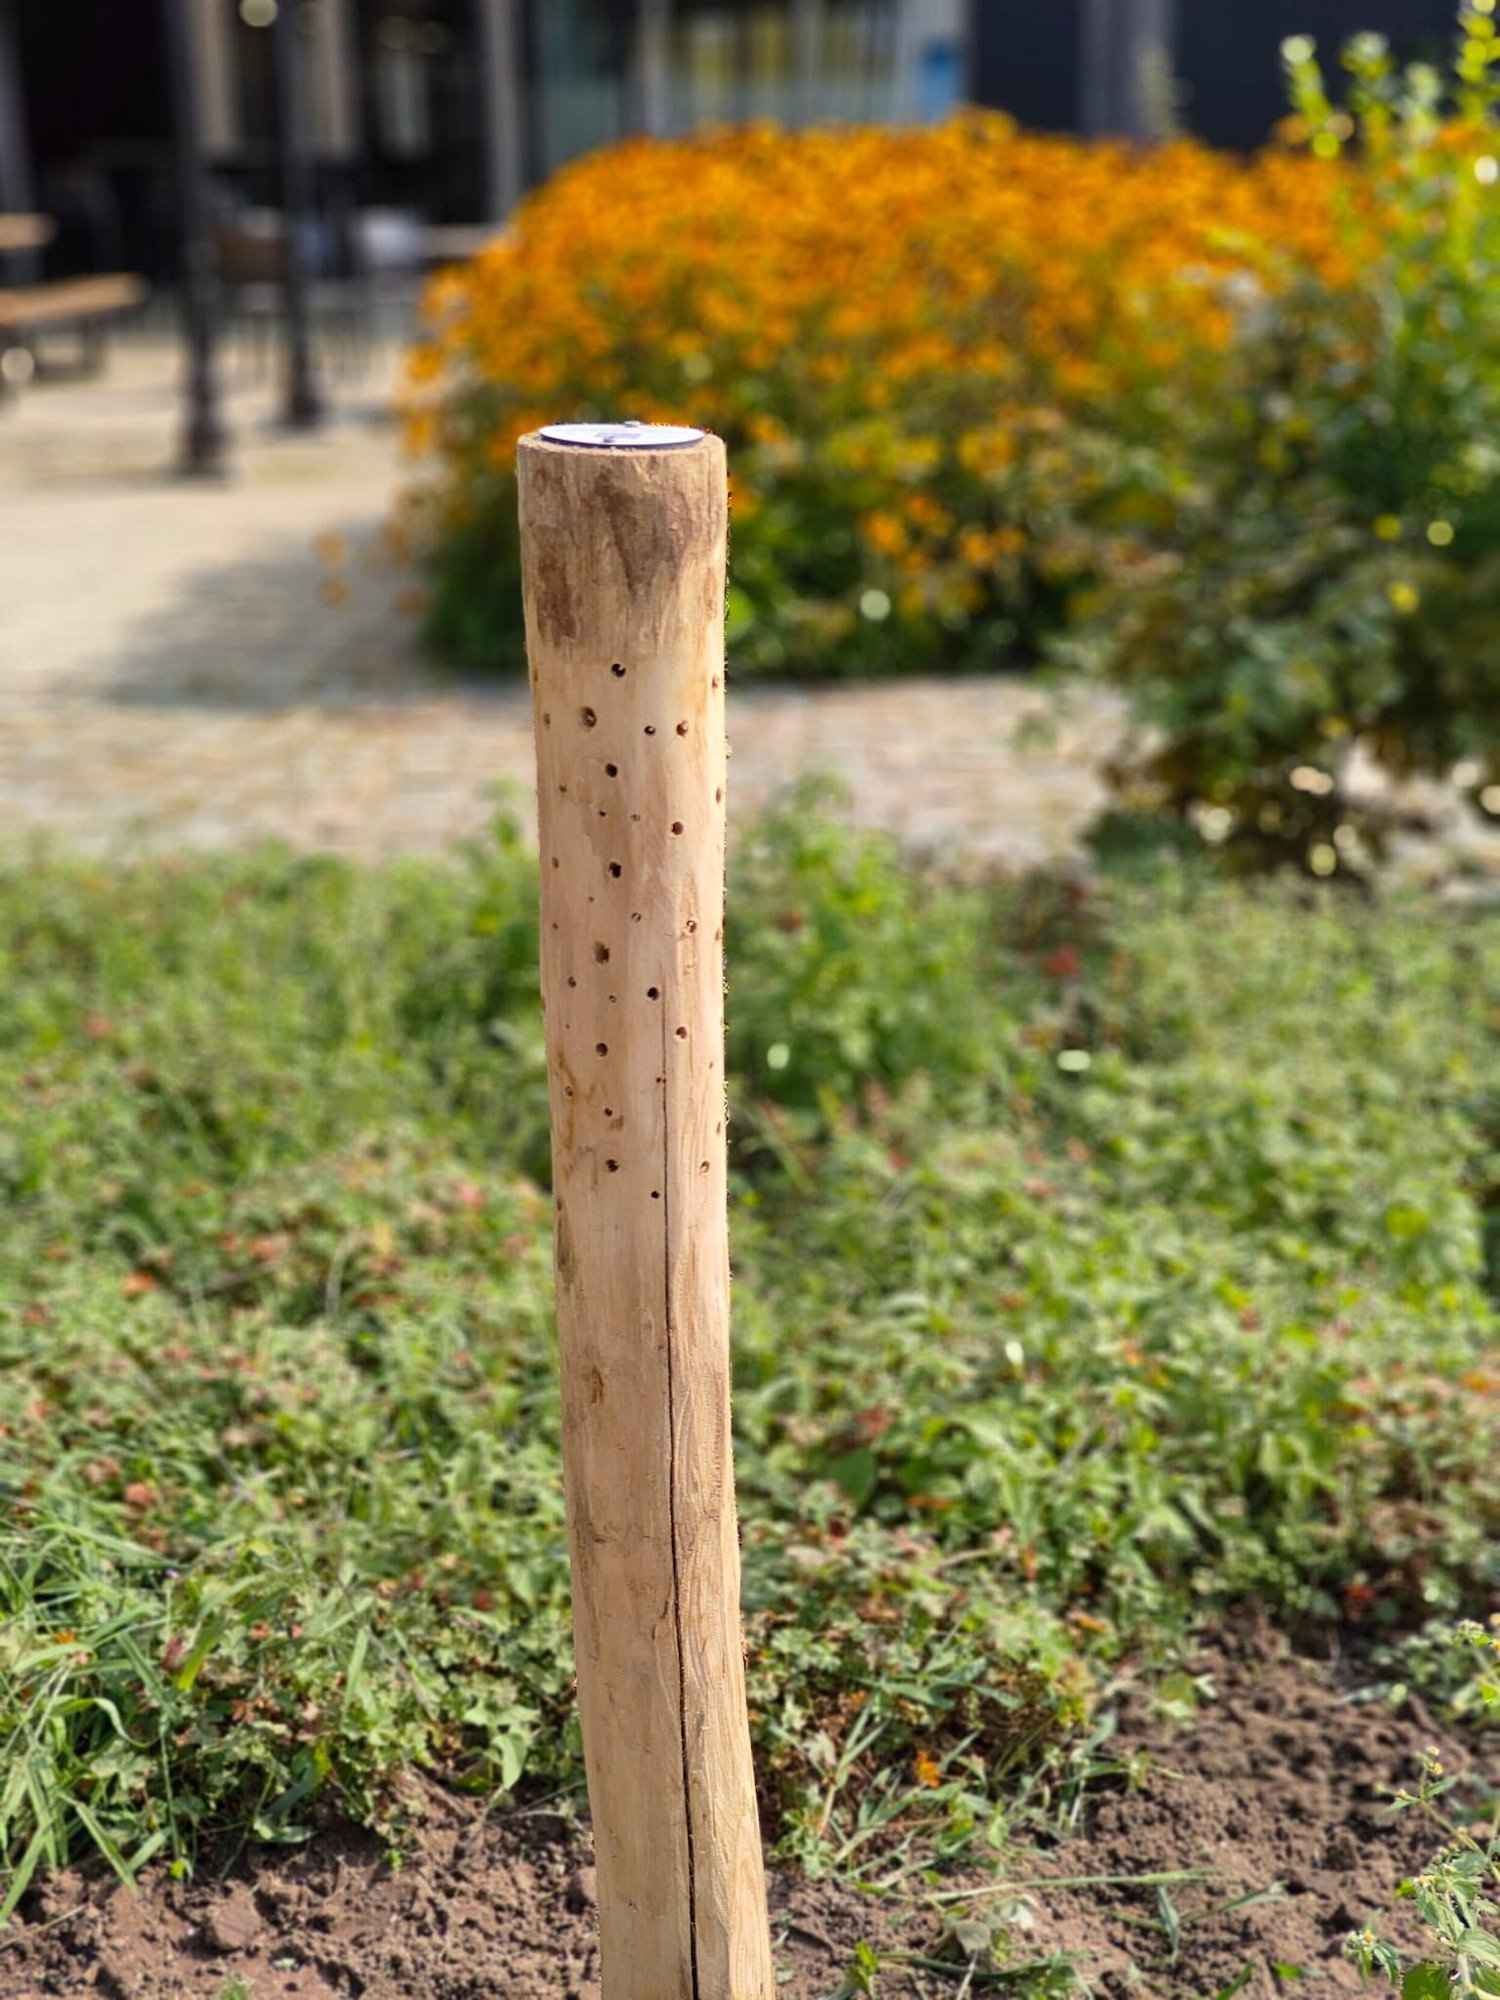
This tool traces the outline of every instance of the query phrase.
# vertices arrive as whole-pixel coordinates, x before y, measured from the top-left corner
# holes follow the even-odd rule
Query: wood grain
[[[774,1987],[745,1703],[730,1429],[722,953],[726,774],[723,630],[727,518],[724,450],[717,438],[666,450],[565,447],[530,436],[518,448],[525,607],[537,750],[542,886],[542,955],[555,1173],[557,1305],[580,1711],[598,1862],[603,2000],[770,2000]]]

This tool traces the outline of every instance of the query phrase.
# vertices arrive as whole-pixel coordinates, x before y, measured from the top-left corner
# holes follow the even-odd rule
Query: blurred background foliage
[[[1126,803],[1193,816],[1208,839],[1248,866],[1291,855],[1319,874],[1367,871],[1400,818],[1390,793],[1360,782],[1361,759],[1395,775],[1452,775],[1482,810],[1500,816],[1500,655],[1493,644],[1500,607],[1500,179],[1493,0],[1466,11],[1452,77],[1418,64],[1398,71],[1378,36],[1359,36],[1345,50],[1348,108],[1334,105],[1306,37],[1284,47],[1295,107],[1288,134],[1322,159],[1354,158],[1334,206],[1342,241],[1366,243],[1348,283],[1302,273],[1250,303],[1224,352],[1210,401],[1185,400],[1158,453],[1154,488],[1165,500],[1150,532],[1163,564],[1150,588],[1133,578],[1105,589],[1091,629],[1096,664],[1129,688],[1149,738],[1119,761],[1115,775]]]
[[[1335,101],[1306,36],[1283,47],[1293,109],[1270,148],[1245,161],[1180,140],[1148,148],[1021,134],[998,114],[965,114],[936,129],[786,133],[763,127],[664,143],[639,139],[571,166],[525,202],[512,229],[474,261],[436,279],[404,389],[408,443],[427,460],[410,506],[431,573],[434,635],[466,661],[513,669],[521,660],[513,455],[518,436],[545,420],[629,414],[710,424],[730,443],[734,477],[731,662],[738,677],[948,671],[1057,658],[1123,685],[1141,732],[1112,771],[1123,813],[1170,815],[1244,866],[1289,859],[1315,874],[1363,874],[1384,849],[1398,810],[1361,770],[1453,775],[1481,810],[1500,815],[1499,661],[1490,639],[1500,607],[1500,200],[1494,0],[1463,6],[1452,70],[1395,65],[1379,36],[1359,36],[1343,51],[1344,101]]]
[[[1256,244],[1348,276],[1349,260],[1332,223],[1330,171],[1279,151],[1246,165],[1188,141],[1148,150],[1020,133],[999,113],[972,113],[935,128],[784,132],[764,125],[665,143],[639,139],[571,165],[522,205],[512,229],[473,263],[439,277],[427,301],[432,336],[411,357],[406,401],[409,442],[437,452],[437,476],[426,492],[437,635],[471,657],[515,667],[520,661],[513,457],[519,435],[558,416],[690,417],[719,431],[731,447],[734,485],[733,658],[739,673],[831,674],[992,665],[1057,628],[1075,584],[1095,569],[1108,503],[1131,478],[1130,452],[1163,422],[1169,389],[1233,332],[1232,279]]]

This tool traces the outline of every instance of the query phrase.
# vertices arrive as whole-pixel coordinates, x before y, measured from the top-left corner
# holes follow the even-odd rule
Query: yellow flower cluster
[[[1041,543],[1050,487],[1103,476],[1077,466],[1069,434],[1081,423],[1118,425],[1126,404],[1145,422],[1154,385],[1179,383],[1218,348],[1253,289],[1296,267],[1338,276],[1349,241],[1336,227],[1332,186],[1347,170],[1275,149],[1248,163],[1185,141],[1148,149],[1022,133],[1000,114],[967,113],[935,128],[819,130],[795,135],[757,125],[666,142],[636,139],[574,163],[526,201],[509,230],[469,264],[439,274],[426,299],[427,336],[411,354],[403,403],[409,445],[437,456],[435,528],[455,534],[507,477],[518,436],[549,419],[622,416],[694,422],[720,431],[732,447],[737,558],[748,556],[751,611],[781,631],[763,664],[798,653],[794,627],[824,648],[857,622],[859,601],[882,583],[901,620],[963,621],[1014,599],[1023,551]],[[826,545],[821,569],[804,547],[757,581],[756,540],[800,540],[813,531]]]

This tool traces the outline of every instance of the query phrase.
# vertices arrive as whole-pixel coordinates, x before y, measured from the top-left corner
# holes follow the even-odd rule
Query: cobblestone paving
[[[216,848],[268,837],[362,857],[442,849],[481,828],[501,793],[530,821],[533,769],[527,696],[520,682],[459,682],[422,657],[414,613],[415,577],[390,557],[383,532],[404,475],[387,407],[397,348],[375,352],[363,375],[333,382],[334,419],[315,435],[290,436],[275,425],[275,384],[232,357],[229,412],[238,450],[234,477],[206,485],[171,474],[180,417],[175,347],[155,336],[119,342],[104,375],[92,382],[34,384],[0,409],[0,840],[42,836],[84,851]],[[915,850],[1026,865],[1069,855],[1104,795],[1094,772],[1118,733],[1115,709],[1095,696],[1073,695],[1063,710],[1021,678],[997,676],[814,688],[731,688],[732,808],[742,815],[809,770],[839,777],[856,820],[892,830]],[[1500,833],[1456,820],[1447,801],[1431,796],[1442,836],[1407,848],[1406,873],[1447,875],[1458,858],[1468,873],[1500,883]]]
[[[229,399],[239,464],[231,481],[204,485],[170,475],[178,421],[175,354],[160,341],[122,343],[97,381],[35,385],[0,409],[0,809],[8,839],[40,832],[85,849],[218,847],[266,836],[366,857],[440,848],[481,827],[501,786],[527,815],[534,775],[526,694],[519,683],[454,683],[421,657],[410,604],[415,580],[385,555],[381,530],[403,473],[384,409],[390,354],[359,381],[334,384],[340,413],[323,432],[294,438],[275,429],[273,384],[240,376]],[[1047,700],[1020,681],[1000,677],[812,689],[748,689],[731,695],[732,799],[742,813],[808,769],[839,774],[858,820],[892,829],[915,847],[1030,862],[1068,852],[1100,796],[1091,770],[1113,731],[1105,709],[1074,705],[1042,743],[1022,724],[1051,715]]]

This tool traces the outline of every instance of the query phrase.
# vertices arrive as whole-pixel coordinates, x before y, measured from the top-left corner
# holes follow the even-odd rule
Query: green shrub
[[[887,1089],[916,1072],[947,1079],[966,1077],[996,1060],[996,1024],[984,1022],[983,972],[978,950],[983,912],[977,895],[949,886],[934,905],[923,879],[902,862],[894,838],[853,831],[818,809],[828,795],[815,783],[798,787],[785,807],[761,821],[736,848],[734,893],[727,912],[726,948],[735,973],[728,1051],[732,1075],[749,1103],[768,1098],[801,1114],[820,1110],[830,1118],[867,1088]]]
[[[1232,861],[1251,867],[1290,858],[1319,875],[1366,872],[1403,818],[1389,788],[1371,786],[1362,759],[1391,779],[1452,774],[1486,811],[1500,817],[1500,369],[1499,43],[1489,6],[1467,8],[1450,90],[1425,66],[1397,70],[1378,36],[1357,36],[1344,53],[1351,81],[1347,111],[1331,105],[1306,37],[1285,45],[1299,128],[1320,155],[1358,145],[1368,173],[1346,227],[1374,246],[1347,283],[1305,275],[1249,304],[1214,396],[1183,403],[1152,490],[1156,579],[1137,567],[1105,606],[1101,647],[1108,671],[1129,689],[1144,738],[1118,759],[1112,775],[1125,806],[1186,817]]]

